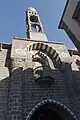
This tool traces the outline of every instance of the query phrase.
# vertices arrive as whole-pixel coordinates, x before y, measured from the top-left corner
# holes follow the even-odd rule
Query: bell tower
[[[29,7],[31,8],[28,8],[27,12],[26,10],[26,22],[27,32],[27,36],[29,39],[36,40],[44,41],[48,41],[47,37],[43,29],[43,27],[41,23],[40,18],[37,11],[36,10],[36,9]]]

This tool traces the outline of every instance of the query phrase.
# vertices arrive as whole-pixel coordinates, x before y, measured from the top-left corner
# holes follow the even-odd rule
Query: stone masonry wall
[[[0,55],[4,55],[4,57],[0,58],[1,61],[4,61],[3,64],[0,63],[0,103],[0,120],[26,120],[26,118],[29,113],[32,109],[36,105],[40,102],[44,100],[50,99],[55,100],[62,103],[68,107],[77,117],[79,120],[80,116],[80,87],[79,83],[80,77],[80,71],[72,71],[71,68],[71,64],[69,63],[65,64],[65,61],[62,65],[60,69],[55,68],[53,69],[52,70],[52,75],[54,79],[54,80],[51,86],[47,87],[40,86],[35,80],[33,74],[33,67],[34,65],[32,61],[29,57],[30,57],[30,53],[28,56],[28,59],[26,56],[26,59],[18,56],[17,58],[15,57],[7,60],[9,60],[7,64],[11,65],[9,71],[8,72],[8,67],[5,67],[5,63],[7,54],[7,50],[3,50],[3,53],[0,53]],[[12,60],[11,64],[10,64],[10,60]],[[45,73],[46,75],[46,70]],[[5,57],[5,61],[4,59]]]
[[[8,89],[9,85],[8,87],[9,81],[9,72],[7,67],[5,67],[6,58],[7,54],[7,49],[1,49],[0,52],[0,120],[5,120],[7,112],[7,108],[8,94]]]
[[[69,94],[69,90],[66,85],[65,80],[62,76],[60,72],[58,71],[53,71],[54,75],[55,77],[56,75],[56,78],[51,87],[49,88],[44,88],[38,85],[35,81],[33,77],[33,70],[30,68],[28,68],[28,69],[24,71],[24,75],[23,86],[23,116],[24,116],[23,120],[25,120],[28,114],[35,105],[44,100],[49,99],[56,100],[64,104],[69,108],[72,109],[73,104],[72,101],[71,95]]]

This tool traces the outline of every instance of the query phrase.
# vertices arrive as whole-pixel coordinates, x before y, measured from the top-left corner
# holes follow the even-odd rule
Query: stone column
[[[16,58],[12,59],[12,70],[10,78],[9,89],[8,105],[8,112],[6,120],[22,120],[22,81],[23,67],[24,60],[23,60],[19,58]]]

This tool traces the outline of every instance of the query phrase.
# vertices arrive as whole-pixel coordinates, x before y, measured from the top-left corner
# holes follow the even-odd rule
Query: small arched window
[[[42,31],[40,25],[34,24],[32,24],[31,27],[31,31],[36,32],[41,32]]]

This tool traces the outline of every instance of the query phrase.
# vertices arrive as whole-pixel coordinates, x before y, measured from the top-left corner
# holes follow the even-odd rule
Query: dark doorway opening
[[[64,120],[54,111],[49,109],[45,109],[40,115],[37,120]]]
[[[37,111],[36,111],[34,115],[32,116],[30,120],[63,120],[61,116],[56,112],[51,109],[42,109]]]

